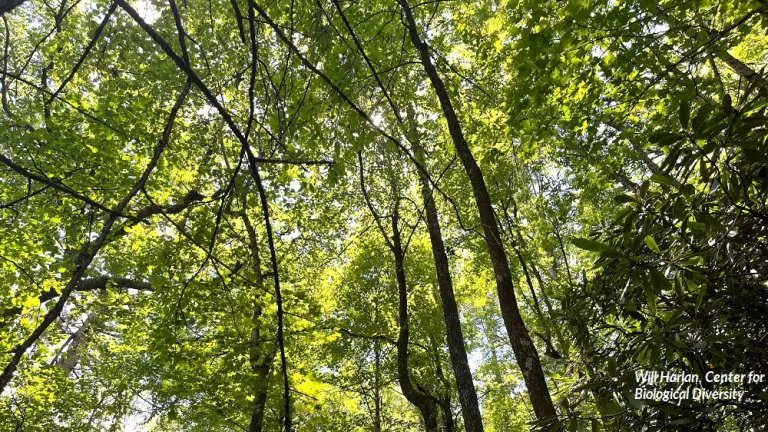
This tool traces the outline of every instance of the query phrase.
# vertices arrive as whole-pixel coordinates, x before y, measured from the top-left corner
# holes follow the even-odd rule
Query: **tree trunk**
[[[427,431],[437,431],[437,405],[433,399],[415,387],[411,381],[408,367],[409,327],[406,276],[404,266],[404,253],[398,224],[399,220],[398,205],[396,202],[392,218],[392,251],[394,256],[398,293],[398,316],[399,332],[397,342],[397,365],[398,379],[403,394],[409,402],[418,408],[422,415],[424,422]]]
[[[263,427],[263,422],[269,386],[269,382],[272,366],[276,353],[277,341],[275,340],[270,347],[260,339],[261,327],[260,319],[262,312],[262,308],[256,305],[253,316],[254,321],[251,336],[251,347],[250,360],[251,368],[256,377],[256,387],[254,393],[254,403],[249,428],[249,432],[261,432]]]
[[[420,411],[427,431],[437,431],[437,401],[420,389],[417,389],[411,381],[408,368],[409,328],[407,289],[406,275],[404,265],[405,251],[402,244],[401,234],[399,228],[399,208],[400,200],[397,188],[393,185],[394,208],[391,218],[392,236],[391,240],[375,208],[368,197],[365,180],[362,153],[358,152],[361,191],[371,214],[386,244],[389,248],[394,258],[398,295],[398,319],[399,331],[396,343],[397,355],[397,378],[400,384],[401,390],[405,398]]]
[[[262,320],[263,309],[256,299],[254,303],[250,347],[250,366],[256,377],[256,384],[254,394],[254,401],[249,428],[249,432],[262,432],[263,422],[268,391],[271,368],[276,354],[277,340],[273,342],[272,346],[268,346],[261,337],[262,331]],[[258,243],[258,238],[246,212],[247,205],[245,205],[240,215],[247,231],[253,267],[256,277],[257,284],[254,296],[258,296],[264,289],[263,283],[265,277],[262,273]],[[266,333],[271,333],[268,328]]]
[[[381,357],[381,353],[378,339],[374,343],[375,360],[374,381],[374,406],[375,410],[374,417],[374,432],[381,432],[381,400],[380,389],[381,373],[380,369]]]
[[[407,0],[398,0],[405,16],[411,41],[420,54],[421,62],[437,95],[445,117],[453,143],[469,178],[482,225],[495,276],[499,301],[504,322],[515,355],[522,372],[536,416],[540,419],[552,417],[557,415],[549,393],[546,380],[538,354],[520,314],[515,295],[509,264],[501,238],[488,191],[482,174],[461,130],[461,126],[446,89],[431,60],[428,47],[420,38],[413,15]]]
[[[740,60],[734,57],[726,51],[715,52],[716,56],[732,69],[736,74],[754,84],[760,89],[759,91],[764,94],[768,94],[768,81],[761,75]]]
[[[430,344],[434,358],[435,366],[435,374],[439,382],[443,385],[445,393],[438,395],[437,402],[442,413],[442,431],[449,432],[454,432],[456,428],[451,405],[451,397],[452,391],[450,383],[445,377],[442,369],[440,356],[437,345],[432,337],[430,335]]]
[[[443,424],[445,432],[455,432],[456,428],[451,409],[451,398],[448,394],[441,402],[441,408],[443,416]]]
[[[255,392],[254,406],[253,407],[249,429],[250,432],[261,432],[263,426],[263,422],[267,397],[267,393],[269,374],[268,376],[269,368],[266,368],[268,373],[264,374],[265,379],[262,382],[259,390]]]
[[[426,222],[430,238],[437,276],[438,285],[446,330],[448,347],[451,363],[456,380],[465,428],[467,432],[476,432],[483,431],[482,417],[465,346],[458,308],[454,293],[448,258],[446,254],[436,207],[426,173],[420,173],[422,189],[422,196],[425,206]],[[417,158],[423,154],[422,149],[417,149]]]

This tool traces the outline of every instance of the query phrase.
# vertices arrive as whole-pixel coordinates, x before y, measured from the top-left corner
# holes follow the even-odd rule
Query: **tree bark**
[[[374,381],[374,405],[375,409],[374,418],[374,432],[381,432],[381,401],[380,389],[381,373],[381,352],[378,339],[374,343],[375,360]]]
[[[406,276],[404,266],[404,252],[400,232],[398,228],[399,218],[398,206],[397,203],[391,219],[393,232],[392,241],[392,252],[394,256],[398,293],[398,316],[399,332],[397,342],[397,365],[398,379],[403,394],[409,402],[418,408],[422,415],[426,431],[437,431],[437,408],[436,403],[432,398],[415,387],[411,381],[408,367],[409,325]]]
[[[430,342],[433,352],[435,367],[435,374],[439,382],[443,384],[445,393],[438,395],[437,402],[440,407],[442,415],[442,430],[446,432],[454,432],[456,428],[451,405],[451,397],[452,391],[450,383],[445,377],[442,368],[437,345],[432,337],[430,337]]]
[[[90,332],[93,321],[97,318],[98,314],[95,312],[91,312],[86,317],[82,324],[73,335],[65,353],[56,361],[55,366],[60,368],[64,371],[64,376],[68,377],[72,372],[79,361],[79,350],[81,346],[85,341],[87,336]]]
[[[425,207],[426,219],[434,259],[446,333],[450,359],[456,381],[466,432],[478,432],[483,431],[482,417],[465,346],[458,308],[454,293],[448,258],[446,254],[436,207],[428,179],[425,174],[420,172],[422,195]],[[423,149],[417,148],[416,152],[417,158],[423,155]]]
[[[264,342],[260,340],[260,320],[263,309],[259,306],[255,306],[253,317],[254,322],[251,334],[251,347],[250,358],[251,368],[256,377],[256,384],[254,392],[254,401],[249,428],[249,432],[261,432],[263,428],[263,422],[269,387],[269,383],[272,366],[276,353],[276,341],[270,346],[264,346]]]
[[[399,329],[398,338],[395,344],[397,352],[397,378],[400,384],[401,390],[405,398],[421,412],[425,427],[428,432],[437,431],[437,407],[436,400],[420,389],[416,388],[411,380],[408,367],[409,327],[407,292],[407,283],[404,264],[405,253],[399,228],[399,206],[400,200],[397,191],[393,185],[394,207],[391,219],[392,238],[390,239],[386,230],[375,208],[369,198],[366,189],[362,153],[358,152],[361,191],[367,206],[386,244],[394,257],[396,277],[398,292],[398,323]]]
[[[734,57],[725,50],[715,53],[717,57],[725,63],[732,70],[738,75],[743,78],[759,87],[761,93],[768,94],[768,81],[760,74],[752,69],[740,60]]]
[[[256,377],[256,384],[254,392],[254,401],[249,428],[249,432],[262,432],[263,422],[268,392],[271,369],[276,353],[277,340],[270,346],[266,346],[261,337],[262,330],[260,321],[263,313],[263,309],[255,298],[254,305],[250,345],[250,366]],[[265,277],[262,273],[260,257],[256,232],[246,212],[246,197],[244,197],[244,209],[239,213],[245,226],[249,242],[248,246],[251,254],[253,268],[256,275],[256,289],[254,293],[254,297],[258,296],[264,289],[263,282]]]
[[[557,413],[552,402],[538,354],[520,314],[514,291],[508,259],[501,238],[486,184],[482,174],[461,130],[461,126],[445,86],[431,60],[428,47],[420,38],[408,0],[398,0],[404,13],[411,41],[419,53],[422,64],[437,95],[445,117],[453,143],[469,178],[482,225],[495,276],[498,296],[504,322],[515,355],[522,372],[536,416],[540,419],[555,417]]]

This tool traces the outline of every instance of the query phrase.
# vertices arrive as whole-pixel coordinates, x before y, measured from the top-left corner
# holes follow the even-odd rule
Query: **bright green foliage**
[[[259,1],[57,0],[0,4],[0,91],[0,372],[17,362],[0,394],[0,431],[175,431],[284,430],[287,410],[294,431],[423,431],[420,412],[403,397],[397,371],[398,297],[390,219],[397,205],[406,253],[410,375],[421,391],[441,400],[440,427],[464,430],[421,193],[420,173],[431,180],[485,431],[526,431],[539,426],[501,317],[494,276],[470,182],[461,167],[441,105],[408,36],[398,1]],[[619,1],[459,0],[411,3],[411,8],[489,191],[508,258],[520,312],[540,357],[558,415],[548,426],[554,430],[756,430],[768,423],[768,385],[751,385],[742,401],[664,403],[635,400],[636,370],[767,373],[768,109],[768,7],[764,1]],[[259,406],[264,412],[260,428],[253,425]]]

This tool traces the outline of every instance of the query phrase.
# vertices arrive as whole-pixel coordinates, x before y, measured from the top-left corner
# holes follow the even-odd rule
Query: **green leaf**
[[[668,291],[672,289],[672,284],[662,272],[657,269],[650,269],[651,278],[654,288],[658,288],[655,292],[664,291]]]
[[[707,288],[707,284],[702,284],[699,288],[698,294],[696,298],[695,305],[695,310],[697,313],[706,293]]]
[[[723,98],[722,103],[723,107],[726,112],[730,112],[732,108],[732,99],[730,95],[729,94],[725,94]]]
[[[756,111],[765,106],[768,106],[768,98],[763,98],[761,99],[756,99],[752,102],[746,106],[744,108],[744,112],[752,112]]]
[[[698,111],[692,123],[694,131],[698,133],[705,124],[708,117],[712,110],[712,107],[709,105],[703,105]]]
[[[676,199],[674,207],[674,217],[679,220],[683,220],[685,216],[686,206],[685,200],[681,196]]]
[[[647,303],[652,314],[656,315],[657,308],[656,299],[656,295],[655,291],[652,286],[644,276],[643,281],[643,292]]]
[[[627,391],[624,395],[631,405],[635,408],[639,410],[644,408],[646,405],[645,401],[641,399],[637,399],[635,398],[633,393]]]
[[[675,277],[674,282],[674,286],[675,292],[678,297],[678,298],[682,298],[683,296],[682,284],[680,280],[680,277]]]
[[[38,297],[28,297],[23,303],[24,308],[29,308],[36,307],[40,305],[40,301]]]
[[[594,252],[605,252],[614,251],[614,249],[609,246],[599,242],[592,240],[584,238],[573,238],[572,243],[578,248]]]
[[[659,405],[658,409],[667,414],[671,415],[675,415],[679,414],[680,410],[676,407],[671,405]]]
[[[652,250],[656,252],[657,253],[661,254],[661,251],[660,251],[656,242],[652,236],[648,235],[644,239],[645,244]]]
[[[630,202],[639,203],[639,200],[629,195],[625,194],[622,194],[618,195],[613,198],[616,203],[628,203]]]
[[[686,196],[689,197],[695,193],[695,189],[694,185],[688,184],[684,184],[680,189],[681,193]]]
[[[742,193],[741,187],[738,176],[735,172],[732,172],[730,176],[727,178],[728,182],[728,189],[732,198],[734,202],[739,202],[741,199],[741,191]]]
[[[664,174],[655,174],[650,177],[650,180],[658,184],[668,186],[672,184],[674,184],[673,183],[672,179],[668,176]]]
[[[684,137],[681,135],[676,133],[672,133],[663,131],[661,131],[650,134],[648,139],[652,143],[656,143],[663,146],[669,145],[674,143],[682,139]]]

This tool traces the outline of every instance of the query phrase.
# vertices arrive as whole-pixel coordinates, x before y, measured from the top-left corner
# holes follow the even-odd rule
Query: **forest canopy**
[[[768,424],[768,11],[767,1],[399,0],[0,0],[0,431],[469,431],[760,430]]]

